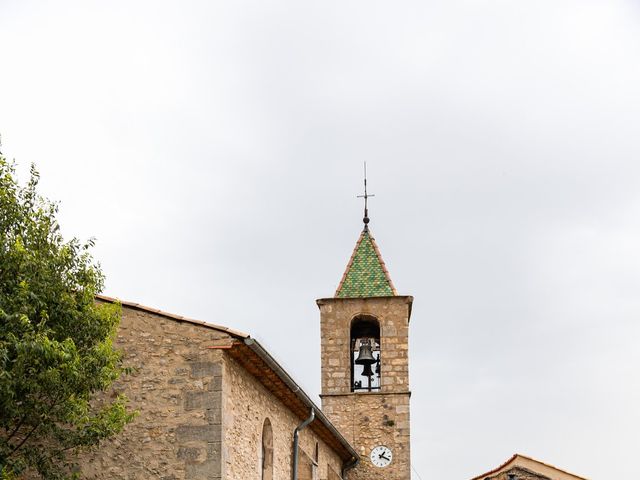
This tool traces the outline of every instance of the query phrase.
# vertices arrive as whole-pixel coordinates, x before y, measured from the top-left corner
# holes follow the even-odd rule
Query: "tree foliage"
[[[15,478],[28,471],[47,479],[61,479],[79,476],[72,453],[96,446],[102,440],[119,432],[133,416],[126,410],[124,397],[109,398],[102,393],[123,373],[119,354],[111,343],[120,318],[119,305],[96,304],[95,295],[103,289],[104,276],[89,251],[94,241],[82,243],[76,239],[65,241],[56,222],[57,206],[37,194],[38,172],[32,167],[29,182],[23,187],[17,184],[14,165],[0,158],[0,479]]]

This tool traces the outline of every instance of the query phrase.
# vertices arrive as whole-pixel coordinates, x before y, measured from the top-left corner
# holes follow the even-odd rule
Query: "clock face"
[[[392,460],[392,452],[388,447],[384,446],[377,446],[372,449],[370,456],[370,461],[377,467],[385,467],[389,465]]]

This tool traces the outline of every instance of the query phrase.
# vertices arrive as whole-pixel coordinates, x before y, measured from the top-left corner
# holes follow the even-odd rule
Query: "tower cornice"
[[[404,301],[408,306],[408,321],[411,318],[412,308],[414,297],[410,295],[393,295],[391,296],[361,297],[329,297],[316,299],[316,303],[319,308],[323,305],[332,304],[347,303],[378,302],[392,299],[398,301]]]

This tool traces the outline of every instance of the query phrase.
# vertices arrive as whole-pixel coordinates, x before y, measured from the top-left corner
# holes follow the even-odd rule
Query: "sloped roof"
[[[96,294],[96,299],[102,301],[110,303],[118,303],[122,305],[133,309],[152,313],[169,319],[201,326],[226,333],[232,336],[241,339],[249,338],[248,334],[223,326],[200,320],[193,319],[176,314],[171,313],[137,303],[116,298],[100,294]]]
[[[568,472],[551,465],[521,454],[516,453],[504,463],[496,468],[490,471],[472,478],[471,480],[483,480],[487,478],[491,478],[503,472],[515,467],[520,467],[533,472],[541,474],[554,480],[587,480],[586,478]]]
[[[368,229],[363,229],[336,292],[335,297],[344,298],[397,296],[396,291],[374,238]]]
[[[125,307],[154,314],[174,321],[187,323],[226,333],[230,336],[230,343],[226,345],[219,345],[208,347],[214,349],[223,349],[296,415],[302,420],[307,418],[311,409],[315,411],[315,419],[310,426],[328,445],[335,450],[347,465],[353,464],[359,460],[359,455],[349,443],[301,388],[269,353],[253,338],[248,334],[219,325],[178,315],[136,303],[98,294],[96,300],[109,303],[118,303]]]
[[[248,338],[243,341],[236,340],[226,352],[251,374],[268,390],[285,405],[302,421],[309,417],[310,410],[314,411],[315,419],[309,426],[323,441],[337,452],[345,463],[353,465],[360,457],[356,451],[301,388],[289,375],[277,361],[254,338]]]

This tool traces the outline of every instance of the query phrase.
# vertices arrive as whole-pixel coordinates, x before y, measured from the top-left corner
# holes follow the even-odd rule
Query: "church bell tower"
[[[321,395],[323,412],[360,454],[361,462],[346,474],[347,480],[410,480],[410,399],[408,361],[408,333],[413,297],[397,294],[375,241],[368,227],[369,220],[365,206],[365,224],[334,297],[317,300],[321,318],[321,360],[322,376]]]

